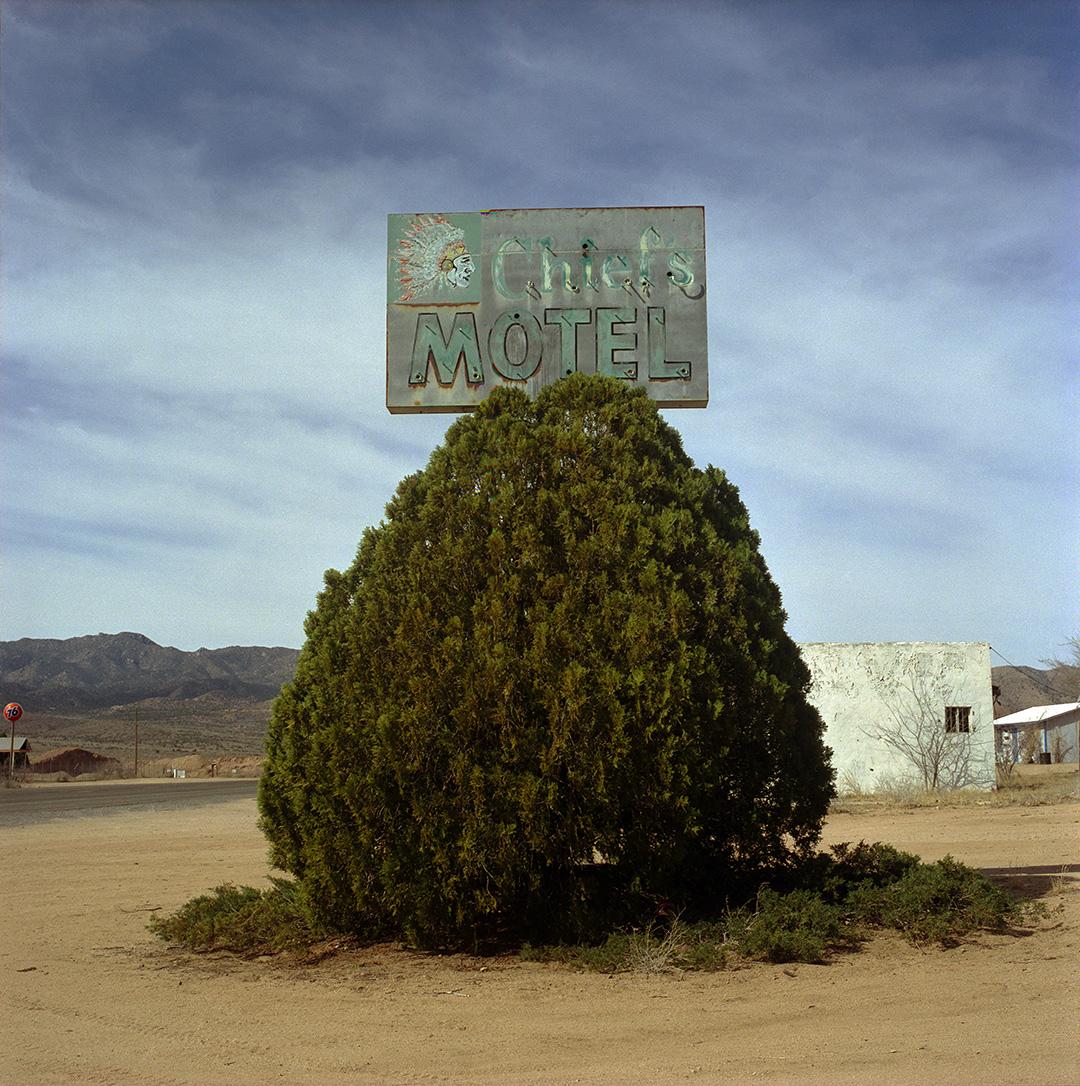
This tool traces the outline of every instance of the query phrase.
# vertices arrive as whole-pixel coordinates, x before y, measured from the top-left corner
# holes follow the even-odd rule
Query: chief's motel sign
[[[469,213],[390,214],[388,234],[387,407],[392,412],[466,411],[477,406],[497,384],[512,385],[532,394],[572,372],[601,373],[645,387],[652,398],[669,406],[705,407],[708,399],[704,209],[700,207],[500,210]]]

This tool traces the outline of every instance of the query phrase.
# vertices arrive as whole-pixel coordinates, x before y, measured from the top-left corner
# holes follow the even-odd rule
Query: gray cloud
[[[170,526],[146,524],[126,519],[119,521],[45,514],[29,511],[10,519],[7,525],[7,544],[16,549],[25,549],[37,554],[54,550],[78,554],[88,554],[114,562],[121,563],[130,560],[130,551],[147,545],[156,546],[210,548],[223,542],[220,535],[204,530],[190,528],[181,522]]]
[[[992,4],[548,4],[90,3],[67,5],[6,2],[3,45],[5,383],[8,441],[3,502],[14,542],[4,636],[74,634],[108,626],[139,628],[171,643],[295,642],[324,568],[349,562],[363,526],[377,521],[400,476],[423,465],[450,419],[388,416],[382,404],[385,213],[402,210],[705,202],[709,236],[712,407],[669,414],[697,461],[721,463],[742,488],[799,635],[805,639],[988,637],[1015,659],[1037,660],[1075,631],[1076,567],[1069,557],[1078,524],[1062,499],[1077,477],[1075,340],[1067,296],[1077,239],[1069,6]]]

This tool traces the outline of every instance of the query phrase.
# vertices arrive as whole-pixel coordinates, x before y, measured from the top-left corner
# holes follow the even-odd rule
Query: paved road
[[[11,789],[0,787],[0,825],[10,826],[66,816],[103,812],[120,813],[146,807],[172,809],[255,797],[257,779],[217,779],[175,780],[138,782],[76,782],[61,784],[31,784]]]

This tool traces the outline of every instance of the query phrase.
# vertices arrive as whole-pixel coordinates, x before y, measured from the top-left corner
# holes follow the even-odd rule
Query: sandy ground
[[[1031,935],[983,936],[953,950],[919,950],[888,936],[827,966],[757,966],[711,974],[608,977],[508,959],[429,958],[385,947],[289,969],[274,961],[239,961],[171,952],[145,930],[151,909],[171,910],[191,896],[224,881],[258,883],[266,874],[264,844],[256,828],[254,801],[240,800],[191,810],[105,813],[8,828],[2,835],[7,860],[0,884],[6,936],[0,958],[0,1004],[8,1038],[0,1054],[0,1082],[7,1084],[324,1084],[463,1082],[490,1083],[999,1083],[1064,1086],[1080,1083],[1077,1021],[1080,999],[1080,802],[1041,807],[973,807],[855,812],[831,817],[825,841],[879,839],[935,859],[947,853],[980,867],[997,869],[1043,895],[1053,912]]]

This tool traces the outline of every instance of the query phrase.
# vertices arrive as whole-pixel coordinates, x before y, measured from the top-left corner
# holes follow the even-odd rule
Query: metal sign
[[[602,373],[645,387],[652,398],[668,406],[705,407],[708,399],[704,209],[700,207],[499,210],[467,213],[390,214],[388,227],[387,406],[391,412],[465,411],[476,407],[498,384],[513,385],[531,394],[573,372]]]

